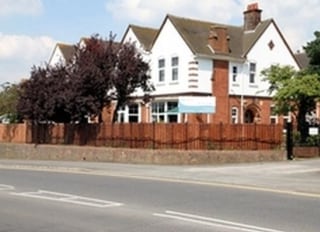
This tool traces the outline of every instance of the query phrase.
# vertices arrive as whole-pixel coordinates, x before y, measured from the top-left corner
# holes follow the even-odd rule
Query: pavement
[[[75,162],[55,161],[19,160],[0,160],[0,169],[11,169],[41,171],[63,172],[79,174],[101,175],[162,181],[167,181],[218,186],[243,189],[250,189],[256,191],[262,191],[296,195],[320,198],[320,159],[307,159],[303,160],[299,160],[275,162],[270,162],[237,164],[190,166],[172,166],[150,165],[123,164],[115,163],[100,163],[80,161]]]

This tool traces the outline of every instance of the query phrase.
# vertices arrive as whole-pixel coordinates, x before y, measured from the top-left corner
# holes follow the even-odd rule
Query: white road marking
[[[42,199],[61,202],[69,203],[88,206],[95,207],[103,208],[112,207],[122,206],[123,204],[121,203],[92,198],[84,197],[75,195],[56,192],[47,191],[43,190],[39,190],[36,192],[31,192],[15,193],[11,193],[12,195]]]
[[[215,182],[202,180],[196,180],[176,179],[167,177],[144,176],[137,174],[138,175],[119,172],[115,173],[106,171],[94,171],[89,169],[67,168],[53,168],[42,166],[41,167],[24,165],[26,166],[18,165],[4,165],[0,164],[0,169],[19,170],[31,170],[35,171],[56,172],[64,173],[81,174],[99,176],[108,176],[113,177],[126,178],[146,180],[151,180],[164,182],[179,183],[209,186],[228,188],[236,189],[240,189],[253,191],[268,192],[272,193],[289,195],[306,197],[315,198],[320,198],[320,194],[315,191],[306,192],[301,190],[300,191],[287,189],[278,189],[271,187],[256,186],[248,184],[243,184]],[[268,173],[267,169],[263,169],[259,171],[262,172]],[[235,168],[232,167],[232,171],[235,172]],[[223,168],[215,168],[218,170]],[[198,170],[195,168],[191,170]],[[280,170],[281,168],[275,168]],[[199,167],[199,172],[201,169]],[[223,172],[219,172],[220,174]]]
[[[10,185],[0,184],[0,191],[8,191],[16,189],[15,188],[15,187]]]
[[[185,221],[214,227],[218,227],[222,228],[248,232],[283,232],[283,231],[271,229],[269,228],[259,227],[251,225],[240,223],[229,221],[213,218],[200,216],[198,215],[184,213],[173,211],[165,211],[165,213],[155,213],[152,215],[159,217],[167,218]]]

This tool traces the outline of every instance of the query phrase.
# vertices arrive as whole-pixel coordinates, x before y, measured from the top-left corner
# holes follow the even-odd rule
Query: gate
[[[310,135],[305,143],[301,143],[298,138],[295,137],[294,134],[295,131],[293,127],[292,122],[287,122],[286,127],[286,144],[287,158],[288,160],[292,160],[295,158],[311,158],[320,157],[320,128],[318,124],[318,126],[314,126],[309,128],[309,135]]]

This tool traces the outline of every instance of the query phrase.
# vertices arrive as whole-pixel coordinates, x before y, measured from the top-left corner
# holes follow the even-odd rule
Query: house
[[[269,85],[260,74],[262,70],[273,64],[290,65],[298,69],[300,68],[297,60],[276,23],[273,19],[261,20],[262,12],[257,3],[249,4],[243,13],[244,17],[243,25],[235,26],[187,18],[167,14],[159,30],[129,25],[123,37],[122,42],[135,42],[138,48],[143,50],[144,57],[150,64],[152,81],[156,89],[152,94],[150,103],[143,102],[141,93],[132,96],[135,100],[132,104],[119,111],[121,121],[128,122],[192,122],[233,123],[281,123],[283,119],[272,113],[273,104],[272,99],[267,90]],[[185,113],[180,111],[179,106],[182,97],[199,99],[193,102],[201,103],[211,98],[216,112],[210,114],[201,112]]]
[[[65,65],[66,63],[72,59],[75,53],[74,45],[67,44],[63,43],[57,43],[55,46],[55,47],[48,62],[49,65],[52,66],[59,64]]]
[[[121,43],[128,42],[135,42],[137,47],[138,48],[139,48],[144,55],[146,55],[150,54],[153,42],[158,34],[159,30],[154,28],[137,26],[137,25],[130,24],[127,29],[125,33],[125,35],[122,39]]]

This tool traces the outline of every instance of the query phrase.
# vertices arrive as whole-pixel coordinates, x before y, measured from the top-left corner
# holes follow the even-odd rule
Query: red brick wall
[[[228,75],[229,71],[228,68],[229,64],[228,61],[221,61],[215,60],[214,63],[213,77],[212,86],[213,96],[217,97],[216,98],[216,112],[213,116],[213,122],[216,123],[229,123],[230,118],[230,114],[228,98]]]
[[[150,113],[151,115],[150,109],[151,111],[151,103],[150,105],[146,104],[142,104],[140,105],[141,107],[141,122],[144,123],[151,122]]]
[[[258,123],[265,124],[269,124],[270,122],[270,117],[271,113],[270,108],[272,104],[272,99],[268,98],[260,98],[248,96],[243,96],[243,111],[241,112],[241,96],[230,96],[229,99],[229,111],[231,112],[232,107],[235,107],[239,109],[238,120],[239,124],[241,121],[241,113],[243,113],[248,109],[253,109],[256,114],[256,118],[255,122]],[[283,122],[280,119],[279,122]]]

